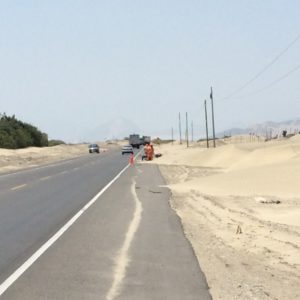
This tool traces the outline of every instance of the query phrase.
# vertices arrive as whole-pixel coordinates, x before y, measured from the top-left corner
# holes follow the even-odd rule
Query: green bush
[[[5,114],[0,114],[0,148],[15,149],[28,147],[33,146],[39,147],[48,146],[48,138],[47,134],[43,133],[35,127],[30,124],[21,121],[16,119],[14,115],[10,117]]]

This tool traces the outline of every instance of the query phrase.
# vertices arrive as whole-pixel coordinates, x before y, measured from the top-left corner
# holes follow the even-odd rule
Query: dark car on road
[[[133,148],[131,145],[124,145],[122,148],[122,155],[127,154],[132,154],[134,153]]]
[[[89,144],[88,150],[89,148],[89,153],[99,153],[100,151],[99,146],[96,144],[91,144],[90,146]]]

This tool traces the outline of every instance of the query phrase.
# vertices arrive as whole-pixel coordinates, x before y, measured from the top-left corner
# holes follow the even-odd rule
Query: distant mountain
[[[259,135],[263,135],[263,136],[272,134],[272,136],[274,136],[278,134],[281,134],[283,130],[286,130],[288,134],[289,133],[295,133],[300,131],[300,119],[295,119],[297,120],[291,120],[280,122],[274,122],[270,121],[262,123],[252,125],[246,128],[233,128],[226,130],[222,133],[218,133],[217,136],[222,137],[225,135],[237,135],[253,133]]]
[[[137,124],[130,120],[121,117],[116,119],[105,122],[101,124],[95,128],[87,132],[83,135],[82,140],[88,142],[104,140],[122,139],[129,136],[129,134],[136,133],[142,134],[141,133],[141,131]]]

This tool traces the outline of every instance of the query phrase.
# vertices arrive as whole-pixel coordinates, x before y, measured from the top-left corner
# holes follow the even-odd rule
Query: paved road
[[[169,206],[169,189],[161,187],[164,183],[157,166],[142,164],[127,169],[121,176],[17,281],[10,286],[0,299],[89,299],[168,300],[210,299],[207,285],[190,245],[184,236],[179,219]],[[20,180],[21,173],[8,180],[9,176],[0,177],[1,194],[0,213],[0,241],[1,249],[0,260],[1,282],[34,252],[61,226],[85,204],[127,164],[127,158],[122,158],[117,151],[101,156],[89,156],[54,167],[33,170]]]
[[[90,199],[114,177],[128,162],[128,157],[122,157],[119,150],[115,150],[99,154],[93,154],[45,167],[32,169],[19,172],[9,175],[4,175],[0,176],[0,243],[1,247],[0,256],[0,278],[1,282],[27,257],[38,248]]]

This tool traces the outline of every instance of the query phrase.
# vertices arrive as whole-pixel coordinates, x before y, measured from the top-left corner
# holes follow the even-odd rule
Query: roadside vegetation
[[[25,148],[30,146],[39,147],[49,146],[48,135],[42,132],[36,127],[30,124],[23,122],[19,120],[14,116],[8,116],[4,113],[0,115],[0,148],[13,149]]]
[[[49,148],[50,147],[60,145],[65,144],[65,142],[61,140],[49,140],[48,143]]]

